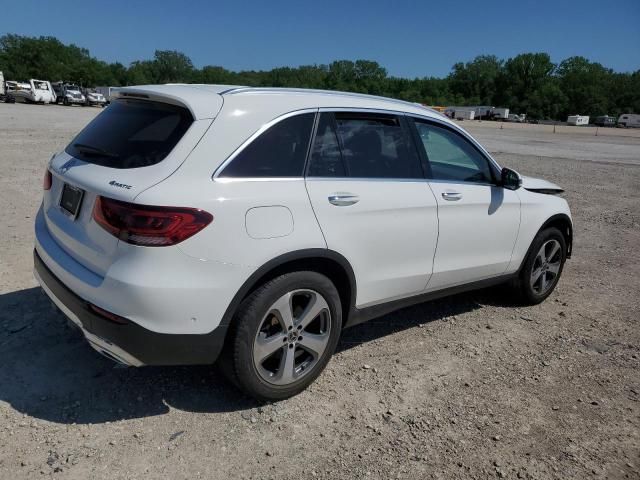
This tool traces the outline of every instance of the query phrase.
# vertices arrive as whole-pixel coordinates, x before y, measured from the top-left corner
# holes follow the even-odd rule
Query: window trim
[[[304,172],[304,178],[316,180],[353,181],[358,181],[365,180],[369,181],[406,182],[423,182],[428,179],[420,151],[415,142],[413,131],[413,125],[408,121],[406,112],[391,110],[350,107],[320,107],[316,119],[316,124],[313,132],[313,136],[307,157],[307,166]],[[311,159],[311,153],[316,142],[317,124],[318,126],[321,114],[331,114],[331,121],[335,130],[338,144],[342,156],[343,145],[339,135],[337,135],[337,128],[336,113],[371,114],[377,114],[397,117],[403,133],[405,134],[409,149],[413,148],[417,157],[421,173],[421,177],[399,177],[395,178],[377,177],[354,177],[348,176],[348,167],[344,162],[344,158],[342,158],[343,166],[345,170],[345,177],[308,176]]]
[[[215,182],[218,181],[225,183],[232,181],[241,181],[272,180],[286,180],[301,179],[305,176],[309,155],[309,149],[314,137],[318,114],[318,108],[308,108],[293,111],[283,114],[275,118],[264,124],[247,139],[235,150],[217,167],[212,175],[211,180]],[[311,136],[307,150],[304,163],[304,167],[302,175],[289,177],[231,177],[222,175],[224,170],[240,153],[265,132],[273,126],[289,118],[299,115],[309,114],[310,113],[315,115],[312,126]]]
[[[412,114],[406,114],[408,120],[414,133],[413,138],[420,155],[428,165],[428,175],[427,180],[435,182],[440,182],[462,184],[468,185],[499,186],[500,184],[501,167],[481,145],[476,141],[466,132],[458,127],[436,119]],[[467,141],[480,155],[487,163],[492,176],[492,183],[476,182],[472,182],[460,180],[447,180],[434,178],[432,174],[430,162],[424,146],[421,148],[419,136],[417,129],[414,123],[416,121],[429,124],[445,129]]]

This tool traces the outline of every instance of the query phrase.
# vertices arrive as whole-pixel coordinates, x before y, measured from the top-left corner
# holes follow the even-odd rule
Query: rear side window
[[[422,178],[423,174],[418,156],[399,117],[392,115],[352,112],[337,112],[334,124],[332,114],[325,113],[320,120],[312,154],[309,176],[319,176],[363,178]]]
[[[108,167],[122,169],[144,167],[159,163],[171,152],[193,122],[193,118],[188,109],[181,107],[163,103],[138,100],[117,100],[83,129],[65,150],[68,154],[87,162]]]
[[[275,124],[255,139],[240,152],[222,172],[219,176],[226,177],[302,177],[315,114],[311,113],[306,113],[287,118]]]

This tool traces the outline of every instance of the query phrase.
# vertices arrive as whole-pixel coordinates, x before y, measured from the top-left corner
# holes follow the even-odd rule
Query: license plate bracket
[[[63,212],[70,216],[73,220],[78,216],[84,194],[84,190],[65,183],[63,186],[59,204]]]

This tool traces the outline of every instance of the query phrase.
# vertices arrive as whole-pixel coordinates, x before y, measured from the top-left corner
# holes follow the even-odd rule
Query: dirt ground
[[[529,479],[640,478],[640,138],[602,135],[558,134],[531,129],[504,129],[464,122],[501,162],[525,174],[545,177],[563,186],[575,217],[575,251],[554,294],[542,305],[524,308],[513,305],[502,289],[479,291],[409,308],[346,331],[338,351],[323,375],[308,390],[291,400],[261,406],[238,392],[209,367],[121,369],[93,351],[50,305],[32,277],[33,218],[41,198],[41,181],[45,162],[100,110],[76,107],[0,105],[0,206],[0,418],[0,479],[62,478],[67,479],[228,478],[364,478],[449,479],[522,478]]]

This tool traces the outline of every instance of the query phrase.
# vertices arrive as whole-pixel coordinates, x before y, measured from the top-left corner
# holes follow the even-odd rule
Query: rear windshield
[[[191,114],[186,108],[162,103],[141,100],[119,99],[113,103],[82,130],[78,136],[64,149],[69,155],[87,162],[103,166],[122,169],[144,167],[159,163],[168,155],[183,136],[193,121]]]

